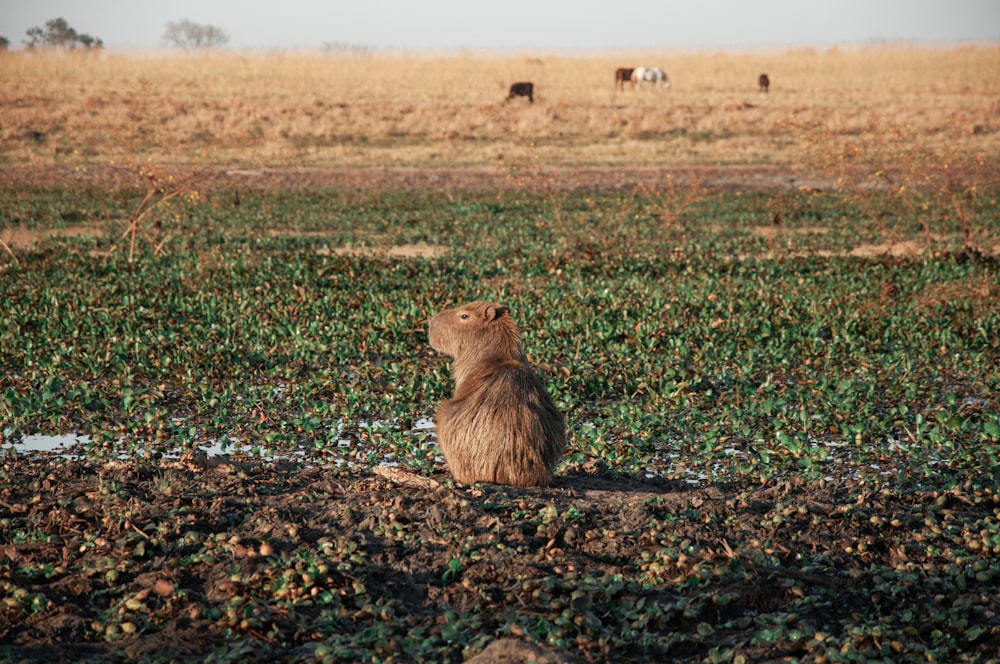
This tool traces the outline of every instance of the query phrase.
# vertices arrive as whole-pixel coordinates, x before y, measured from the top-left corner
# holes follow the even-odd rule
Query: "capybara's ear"
[[[489,305],[486,312],[488,320],[494,320],[509,312],[509,308],[505,306],[499,305]]]

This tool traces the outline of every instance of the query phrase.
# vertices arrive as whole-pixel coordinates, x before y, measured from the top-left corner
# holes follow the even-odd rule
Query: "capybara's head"
[[[465,357],[477,357],[485,355],[499,355],[505,357],[515,357],[520,354],[520,341],[518,332],[507,307],[483,301],[476,301],[460,307],[443,311],[432,318],[429,327],[429,340],[432,347],[438,351],[459,360]]]

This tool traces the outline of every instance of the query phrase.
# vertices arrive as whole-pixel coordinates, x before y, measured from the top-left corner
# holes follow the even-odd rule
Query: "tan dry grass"
[[[832,136],[875,134],[897,126],[928,146],[997,158],[1000,154],[1000,45],[940,49],[897,47],[733,53],[691,52],[644,52],[588,55],[382,54],[358,56],[304,52],[256,54],[56,54],[16,52],[0,54],[4,85],[0,91],[0,159],[8,163],[104,165],[137,158],[162,164],[220,163],[233,165],[452,166],[542,162],[547,165],[740,164],[788,164],[800,160],[805,128]],[[671,92],[614,92],[613,73],[616,65],[661,64],[673,80]],[[535,105],[519,99],[503,104],[507,86],[514,80],[534,80],[538,91]],[[772,92],[759,95],[755,81],[761,70],[771,74]]]

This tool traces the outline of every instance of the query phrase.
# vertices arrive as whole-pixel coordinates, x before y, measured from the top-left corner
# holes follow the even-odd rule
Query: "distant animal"
[[[33,129],[28,128],[20,131],[20,137],[25,140],[37,143],[41,143],[45,141],[46,136],[43,132]]]
[[[619,67],[615,71],[615,83],[616,89],[624,90],[625,82],[627,81],[631,83],[634,89],[635,84],[632,78],[634,68]]]
[[[533,94],[534,86],[532,82],[516,82],[511,85],[506,101],[519,96],[527,97],[532,104],[533,102]]]
[[[767,93],[769,90],[770,81],[769,77],[767,73],[761,73],[758,78],[758,82],[759,88],[761,93]]]
[[[564,419],[530,366],[520,346],[520,335],[507,307],[483,301],[476,301],[460,307],[442,311],[430,320],[429,341],[433,348],[453,358],[451,370],[455,385],[452,399],[442,402],[436,414],[437,440],[451,473],[459,482],[470,483],[479,481],[524,487],[548,485],[553,479],[553,470],[565,449],[566,439]]]
[[[655,67],[636,67],[633,72],[631,79],[634,86],[641,87],[643,83],[659,84],[662,90],[668,90],[670,87],[670,81],[666,74],[661,68]]]

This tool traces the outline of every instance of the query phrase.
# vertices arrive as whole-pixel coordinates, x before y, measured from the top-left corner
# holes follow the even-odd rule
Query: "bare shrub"
[[[904,225],[915,222],[921,229],[927,253],[932,253],[940,244],[957,236],[965,253],[976,256],[985,253],[986,234],[977,218],[977,196],[985,189],[1000,184],[1000,176],[994,162],[981,153],[962,150],[953,145],[930,144],[920,136],[899,126],[876,124],[872,131],[836,132],[826,125],[800,126],[804,142],[802,165],[808,170],[826,174],[835,184],[837,191],[848,195],[877,225],[881,233],[891,240],[900,241],[907,231]]]
[[[195,23],[187,19],[167,23],[163,41],[169,45],[186,49],[203,49],[219,47],[228,43],[229,37],[223,30],[215,26]]]

